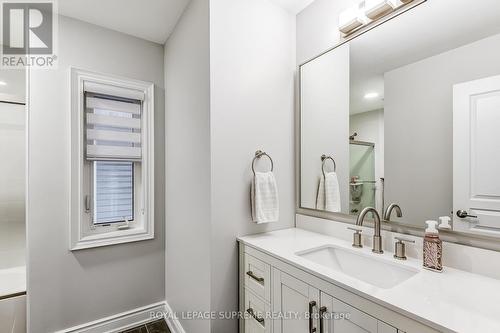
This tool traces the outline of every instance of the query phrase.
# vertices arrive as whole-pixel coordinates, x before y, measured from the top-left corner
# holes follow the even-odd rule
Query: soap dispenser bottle
[[[427,221],[427,228],[425,231],[425,235],[423,245],[423,264],[424,268],[434,271],[438,272],[442,272],[443,269],[442,264],[442,242],[439,237],[439,233],[436,227],[437,225],[437,221]]]

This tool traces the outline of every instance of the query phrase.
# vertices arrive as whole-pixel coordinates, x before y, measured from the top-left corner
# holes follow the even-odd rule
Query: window
[[[94,185],[92,193],[93,198],[93,204],[92,221],[94,225],[98,225],[114,223],[127,223],[134,220],[134,164],[130,162],[118,162],[96,161],[92,165],[93,171],[93,179]]]
[[[147,83],[113,77],[72,69],[72,97],[73,101],[72,124],[72,159],[71,246],[72,250],[150,239],[154,237],[153,212],[153,100],[153,85]]]

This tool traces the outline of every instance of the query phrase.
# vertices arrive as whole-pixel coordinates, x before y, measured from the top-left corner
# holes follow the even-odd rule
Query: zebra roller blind
[[[86,92],[85,104],[86,103],[85,125],[86,139],[86,159],[94,160],[140,161],[142,157],[141,139],[142,137],[141,101],[124,99],[119,100]]]
[[[95,83],[85,83],[85,112],[84,116],[85,154],[85,160],[92,162],[93,176],[92,193],[93,203],[93,224],[106,224],[134,220],[134,163],[142,162],[142,136],[143,132],[142,123],[142,105],[144,94],[138,91],[107,85]]]

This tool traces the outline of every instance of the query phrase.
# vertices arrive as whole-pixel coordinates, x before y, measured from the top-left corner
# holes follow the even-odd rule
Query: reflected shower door
[[[349,146],[350,148],[350,198],[349,213],[356,216],[364,207],[375,207],[376,188],[375,171],[375,148],[373,143],[355,141],[351,141]]]

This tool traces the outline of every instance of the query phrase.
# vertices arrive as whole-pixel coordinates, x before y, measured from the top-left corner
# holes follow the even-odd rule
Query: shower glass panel
[[[22,295],[26,292],[26,267],[25,250],[26,246],[25,201],[26,175],[26,123],[27,115],[25,105],[25,78],[26,74],[24,70],[0,69],[0,154],[1,158],[0,167],[0,299],[5,306],[0,308],[0,332],[11,332],[13,318],[17,319],[14,332],[25,332],[24,305],[25,300]],[[8,299],[15,299],[20,311],[12,309],[10,304],[14,304]]]
[[[6,103],[0,101],[0,156],[2,156],[2,162],[0,166],[0,269],[20,266],[24,266],[25,238],[25,151],[25,116],[24,105]]]
[[[350,147],[350,202],[349,209],[351,215],[357,215],[364,207],[375,207],[376,188],[375,173],[375,148],[373,143],[361,142],[350,141]]]

